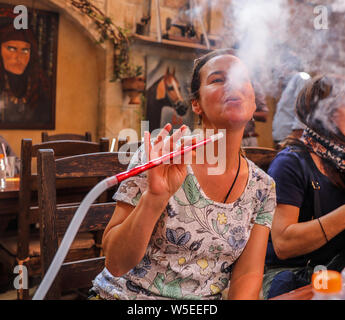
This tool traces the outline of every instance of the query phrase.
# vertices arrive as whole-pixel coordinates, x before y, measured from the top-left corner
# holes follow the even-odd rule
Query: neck
[[[208,130],[206,130],[210,128],[203,127],[204,136],[207,137],[213,134],[217,134],[219,132],[223,132],[225,136],[222,140],[214,144],[214,156],[219,157],[225,156],[226,166],[226,171],[235,170],[238,166],[238,161],[239,157],[238,156],[240,151],[244,128],[239,130],[234,130],[234,131],[227,129],[218,129]]]

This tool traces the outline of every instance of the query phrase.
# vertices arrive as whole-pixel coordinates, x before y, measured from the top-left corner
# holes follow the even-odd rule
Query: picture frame
[[[193,61],[175,59],[171,58],[166,58],[156,55],[150,55],[146,57],[146,86],[145,95],[146,99],[145,118],[149,123],[149,130],[151,131],[163,128],[166,123],[171,123],[173,130],[178,128],[185,123],[193,131],[195,121],[193,112],[189,102],[189,84],[193,66]]]
[[[59,17],[58,13],[27,7],[27,28],[18,28],[14,23],[19,14],[15,12],[15,6],[0,2],[0,44],[1,48],[0,57],[0,129],[55,129],[56,72],[57,68],[57,48]]]

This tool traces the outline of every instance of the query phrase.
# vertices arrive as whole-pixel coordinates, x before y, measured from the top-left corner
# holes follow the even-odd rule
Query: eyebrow
[[[211,76],[216,75],[224,75],[225,72],[223,71],[215,71],[213,72],[207,76],[207,78],[208,80]]]
[[[28,47],[20,47],[22,48],[15,46],[11,45],[7,45],[7,48],[10,48],[20,50],[29,50],[32,48]]]

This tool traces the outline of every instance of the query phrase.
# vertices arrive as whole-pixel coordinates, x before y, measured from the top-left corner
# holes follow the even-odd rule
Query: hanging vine
[[[134,66],[130,63],[129,58],[130,46],[132,39],[132,37],[127,29],[117,26],[113,23],[111,18],[107,16],[98,8],[89,1],[87,0],[71,0],[71,4],[81,12],[89,17],[94,23],[100,35],[99,42],[103,43],[108,40],[111,41],[114,49],[113,64],[113,77],[112,81],[118,80],[129,77],[138,76],[142,74],[142,66]]]

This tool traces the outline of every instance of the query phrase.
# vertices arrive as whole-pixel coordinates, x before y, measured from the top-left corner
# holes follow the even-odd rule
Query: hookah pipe
[[[145,164],[139,166],[113,176],[107,178],[95,185],[85,197],[76,211],[57,251],[41,283],[33,296],[33,300],[43,300],[45,297],[57,274],[67,254],[70,247],[81,224],[89,208],[99,195],[109,188],[129,178],[162,164],[167,161],[191,151],[199,147],[218,140],[223,137],[223,133],[221,132],[216,134],[193,145],[185,147],[183,149],[171,152],[155,159],[151,160]]]

